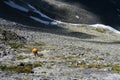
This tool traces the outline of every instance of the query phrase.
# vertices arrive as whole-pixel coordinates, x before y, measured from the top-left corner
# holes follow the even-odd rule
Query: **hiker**
[[[38,57],[38,49],[37,48],[33,48],[32,51],[36,57],[37,55]]]

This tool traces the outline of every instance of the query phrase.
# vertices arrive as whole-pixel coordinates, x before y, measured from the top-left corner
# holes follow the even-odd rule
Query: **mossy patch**
[[[106,55],[109,56],[111,54],[108,52],[106,52]]]
[[[102,64],[98,65],[100,64],[91,64],[86,66],[88,67],[86,68],[94,68],[101,69],[106,67],[106,65]]]
[[[87,64],[83,62],[79,62],[75,61],[73,63],[72,61],[69,65],[69,67],[76,68],[93,68],[102,69],[107,67],[111,67],[113,69],[111,71],[116,73],[120,73],[120,65],[118,64],[107,64],[109,65],[101,64]]]
[[[92,58],[91,56],[89,60],[103,60],[105,59],[97,56],[92,56]]]
[[[0,65],[0,69],[4,71],[4,70],[7,71],[15,72],[22,73],[32,73],[32,69],[37,67],[41,67],[42,65],[42,63],[40,62],[36,62],[32,64],[25,64],[16,66],[12,66]]]
[[[83,62],[72,62],[70,66],[68,67],[73,67],[86,68],[94,68],[101,69],[107,67],[106,65],[102,64],[87,64]]]
[[[32,71],[32,67],[27,65],[28,66],[0,66],[0,69],[3,70],[16,72],[21,73],[31,73]]]
[[[43,42],[36,42],[31,45],[35,46],[45,46],[45,43]]]
[[[112,71],[116,73],[120,73],[120,65],[118,64],[109,64],[108,67],[112,67]]]
[[[33,47],[26,45],[25,46],[24,50],[22,50],[22,52],[29,53],[31,53],[33,48]]]
[[[38,57],[43,58],[44,56],[44,54],[38,54]]]
[[[45,74],[48,72],[44,71],[40,73]]]
[[[41,67],[42,65],[42,63],[37,61],[38,62],[36,62],[32,65],[35,67]]]
[[[12,48],[16,49],[24,47],[24,44],[20,43],[9,42],[5,43],[10,46]]]
[[[2,45],[1,47],[0,45],[0,49],[3,49]]]

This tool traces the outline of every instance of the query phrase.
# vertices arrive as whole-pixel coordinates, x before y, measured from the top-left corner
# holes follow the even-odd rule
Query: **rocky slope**
[[[27,26],[13,22],[8,21],[1,19],[0,22],[0,52],[0,79],[3,80],[56,80],[107,80],[119,80],[120,78],[120,65],[119,61],[120,61],[119,55],[120,49],[120,35],[112,32],[106,29],[100,28],[91,27],[87,25],[77,25],[65,24],[61,23],[55,28],[46,28]],[[33,48],[36,47],[39,49],[39,55],[35,57],[31,52],[32,48]]]
[[[119,59],[120,53],[120,32],[114,29],[109,26],[105,26],[101,24],[93,25],[86,25],[88,24],[99,23],[103,23],[109,25],[113,25],[119,29],[118,25],[119,25],[119,0],[109,0],[103,1],[105,0],[98,1],[94,0],[90,2],[87,0],[29,0],[1,0],[0,3],[0,80],[89,80],[120,80],[120,57]],[[34,47],[38,48],[39,52],[39,56],[34,56],[31,51]],[[85,23],[83,24],[71,24],[73,23]],[[68,21],[70,23],[64,23]]]

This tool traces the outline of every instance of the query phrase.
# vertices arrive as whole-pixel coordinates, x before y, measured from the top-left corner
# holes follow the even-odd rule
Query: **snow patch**
[[[56,23],[59,24],[68,24],[76,26],[79,25],[83,25],[81,24],[76,24],[64,22],[55,20]]]
[[[30,18],[36,21],[44,24],[49,25],[50,22],[46,21],[44,21],[36,17],[30,16]]]
[[[37,13],[43,17],[51,20],[54,20],[52,19],[39,11],[33,6],[29,4],[27,5],[31,8],[32,8],[35,13]]]
[[[28,12],[30,10],[28,9],[27,9],[21,6],[10,0],[6,1],[3,2],[13,8],[15,8],[21,11]],[[31,8],[33,11],[34,12],[45,18],[52,20],[54,20],[44,14],[42,13],[33,6],[29,4],[26,5]]]
[[[91,25],[87,25],[93,27],[98,27],[107,29],[115,33],[120,34],[120,31],[119,31],[115,29],[110,26],[105,25],[101,24],[95,24]],[[84,24],[77,24],[67,23],[59,21],[56,21],[57,24],[68,24],[76,26],[80,26]]]
[[[120,31],[119,31],[115,29],[110,26],[105,25],[101,24],[96,24],[92,25],[88,25],[94,27],[99,27],[107,29],[115,33],[116,33],[120,34]]]
[[[41,19],[33,16],[29,16],[30,18],[38,22],[48,25],[50,24],[51,25],[66,24],[74,25],[78,26],[83,24],[75,24],[63,22],[55,20],[49,17],[42,13],[33,6],[31,4],[27,4],[27,6],[33,10],[33,12],[34,12],[45,18],[46,18],[50,20],[54,20],[52,22],[48,21],[41,20]],[[30,10],[28,9],[27,9],[17,4],[10,0],[6,1],[3,2],[13,8],[15,8],[22,11],[27,12]],[[115,29],[110,26],[105,25],[101,24],[93,24],[95,25],[90,25],[88,26],[97,27],[101,27],[109,30],[116,33],[120,34],[120,31],[119,31]],[[74,16],[78,19],[79,19],[79,16],[78,15]],[[116,1],[112,0],[113,3],[116,3],[114,2]],[[117,9],[117,11],[120,11],[120,9]],[[118,16],[119,16],[119,15],[118,14]]]
[[[29,7],[34,10],[36,9],[36,8],[29,4],[27,4],[28,6]]]
[[[17,4],[10,0],[9,1],[5,1],[3,2],[13,8],[15,8],[21,11],[28,12],[29,10]]]
[[[55,21],[54,21],[49,24],[53,25],[55,25],[59,24]]]

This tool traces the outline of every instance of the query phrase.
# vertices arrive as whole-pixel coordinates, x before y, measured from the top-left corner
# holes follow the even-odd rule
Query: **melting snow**
[[[94,25],[90,25],[88,26],[95,27],[99,27],[107,29],[115,33],[120,34],[120,31],[119,31],[115,29],[110,26],[105,25],[101,24],[92,24]],[[66,22],[56,21],[57,24],[66,24],[68,23],[65,23]],[[69,23],[68,24],[72,25],[79,26],[83,24],[75,24]]]
[[[19,5],[14,3],[14,2],[10,0],[8,1],[4,1],[4,3],[10,6],[10,7],[15,8],[22,11],[26,12],[30,11],[29,10]]]
[[[42,20],[39,18],[32,16],[30,16],[30,18],[36,21],[47,25],[52,24],[50,25],[64,24],[77,25],[83,25],[81,24],[75,24],[63,22],[55,20],[49,17],[42,13],[33,6],[29,4],[28,3],[28,7],[30,7],[33,11],[34,12],[45,18],[50,19],[48,20],[53,20],[53,22],[48,21],[50,22]],[[10,0],[6,1],[3,2],[5,3],[10,6],[10,7],[15,8],[22,11],[27,12],[30,10],[28,9],[27,9],[17,4]],[[100,27],[105,28],[114,32],[120,34],[120,31],[119,31],[115,29],[110,26],[105,25],[101,24],[93,24],[95,25],[91,25],[89,26],[96,27]],[[74,16],[79,19],[79,16],[78,15]],[[115,3],[114,0],[111,1],[114,3]],[[120,11],[120,9],[117,9],[117,11]]]
[[[10,0],[8,1],[4,1],[4,3],[5,3],[10,6],[10,7],[15,8],[22,11],[27,12],[30,10],[28,9],[27,9],[17,4]],[[52,20],[54,20],[49,17],[45,15],[38,10],[33,6],[29,4],[28,3],[28,7],[30,7],[33,11],[34,12],[40,15],[45,18]]]
[[[115,29],[110,26],[108,26],[101,24],[93,24],[95,25],[91,25],[89,26],[95,27],[99,27],[107,29],[116,33],[120,34],[120,31],[119,31]]]
[[[55,21],[54,21],[49,24],[53,25],[55,25],[59,24]]]
[[[28,5],[29,7],[33,9],[33,11],[37,13],[43,17],[48,18],[46,19],[54,20],[52,19],[39,11],[33,6],[29,4]]]
[[[38,22],[48,25],[50,23],[48,21],[44,21],[36,17],[30,16],[30,18]]]

